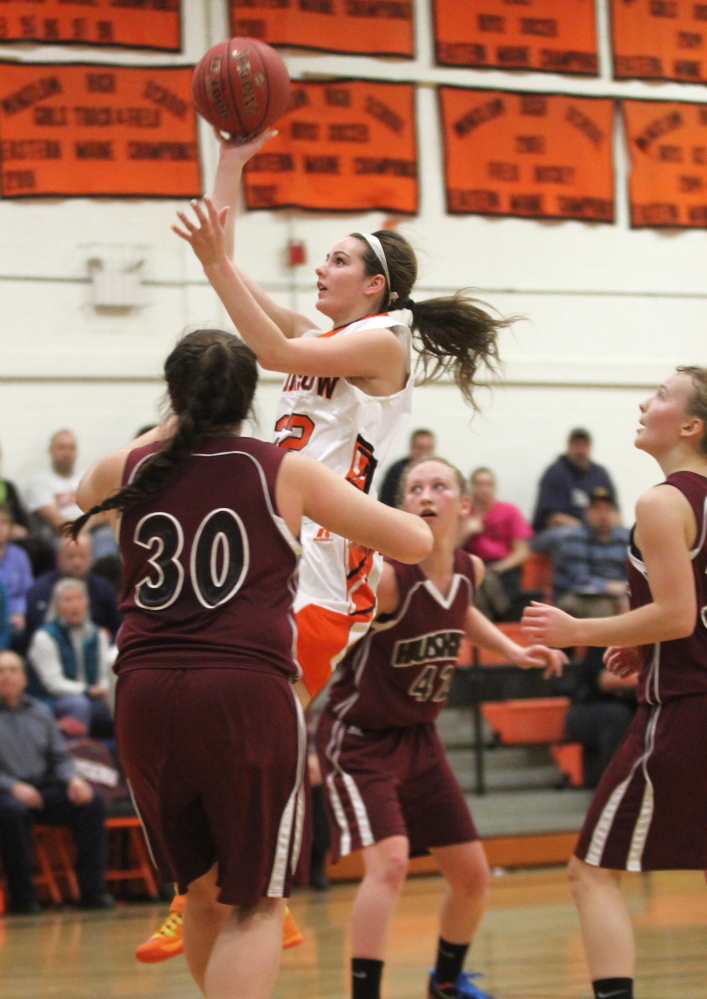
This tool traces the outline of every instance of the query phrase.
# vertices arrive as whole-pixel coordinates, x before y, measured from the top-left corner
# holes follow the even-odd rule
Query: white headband
[[[391,290],[391,284],[389,270],[383,247],[378,237],[371,233],[358,232],[352,234],[365,240],[376,255],[382,267],[387,284],[389,301],[394,302],[398,300],[398,293]]]

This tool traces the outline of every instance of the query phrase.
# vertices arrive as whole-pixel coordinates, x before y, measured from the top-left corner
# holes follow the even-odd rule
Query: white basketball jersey
[[[405,352],[408,375],[404,388],[390,396],[370,396],[342,377],[325,377],[291,374],[286,376],[277,413],[274,442],[284,448],[304,453],[320,461],[362,490],[375,496],[381,471],[394,443],[409,421],[414,381],[412,369],[412,335],[408,328],[386,313],[366,318],[326,333],[315,330],[308,331],[305,336],[340,337],[366,329],[389,328],[398,338]],[[363,594],[362,581],[369,585],[373,602],[365,621],[352,626],[352,638],[364,633],[375,610],[374,594],[380,572],[380,557],[375,555],[363,581],[352,575],[350,553],[346,541],[303,517],[301,540],[303,548],[295,610],[312,603],[341,614],[355,614]]]
[[[412,339],[410,330],[385,313],[356,321],[342,328],[325,333],[315,330],[305,332],[304,337],[342,337],[366,329],[389,328],[398,338],[405,352],[408,374],[404,388],[391,396],[370,396],[343,377],[322,377],[290,374],[286,376],[277,412],[274,442],[282,447],[302,452],[322,462],[338,474],[347,478],[364,491],[376,495],[376,487],[383,466],[393,445],[408,423],[411,411],[413,382],[412,365]]]

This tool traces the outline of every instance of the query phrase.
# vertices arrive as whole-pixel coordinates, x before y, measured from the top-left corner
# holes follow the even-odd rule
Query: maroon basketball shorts
[[[686,869],[707,870],[707,694],[673,698],[658,706],[640,705],[624,739],[602,777],[591,804],[575,852],[580,859],[595,866],[616,870],[639,871]]]
[[[117,683],[116,732],[121,758],[154,860],[163,881],[177,881],[180,893],[218,863],[219,902],[250,907],[266,897],[288,897],[301,846],[305,801],[303,786],[306,738],[301,709],[292,685],[282,676],[253,669],[200,667],[191,669],[138,669],[122,672]]]
[[[362,730],[354,726],[347,726],[325,710],[321,716],[316,736],[317,747],[327,799],[327,808],[332,837],[333,860],[397,834],[409,837],[411,857],[422,855],[430,849],[478,840],[478,835],[461,790],[452,772],[433,723],[379,730]]]

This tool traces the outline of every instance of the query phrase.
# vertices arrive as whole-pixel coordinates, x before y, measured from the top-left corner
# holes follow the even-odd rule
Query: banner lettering
[[[289,111],[277,124],[279,132],[247,165],[245,175],[246,204],[249,209],[295,207],[314,210],[341,211],[382,210],[415,214],[418,204],[418,171],[415,120],[415,89],[413,84],[382,83],[360,80],[339,80],[327,82],[308,82],[294,81]]]
[[[690,0],[634,0],[629,5],[623,0],[611,0],[611,25],[614,71],[616,79],[640,78],[702,82],[707,81],[707,3]]]
[[[686,227],[707,228],[707,105],[695,103],[625,100],[621,103],[630,153],[631,167],[629,186],[631,225],[635,227]]]
[[[181,50],[180,0],[72,0],[41,0],[29,3],[25,0],[0,0],[0,43],[21,42],[138,48],[177,52]]]
[[[96,196],[195,197],[202,192],[195,112],[191,100],[191,68],[143,68],[96,64],[32,64],[0,63],[0,193],[6,198],[41,196]]]
[[[433,0],[436,60],[439,65],[535,70],[577,75],[598,76],[598,63],[594,0],[462,0]]]
[[[321,51],[352,54],[383,55],[414,58],[413,0],[230,0],[231,26],[232,34],[257,38],[272,45],[291,46]]]
[[[607,99],[442,87],[438,88],[444,137],[447,208],[450,213],[570,219],[605,222],[614,221],[612,138],[613,100]]]

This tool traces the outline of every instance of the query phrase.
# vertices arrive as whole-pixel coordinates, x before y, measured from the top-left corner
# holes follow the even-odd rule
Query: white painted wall
[[[612,225],[445,216],[441,148],[434,89],[422,85],[418,100],[422,197],[420,215],[402,226],[420,252],[421,275],[415,298],[473,285],[498,310],[528,317],[502,336],[505,384],[481,395],[483,414],[473,419],[451,385],[417,389],[412,425],[432,426],[440,438],[440,450],[467,470],[481,462],[497,469],[502,494],[530,514],[539,473],[563,448],[568,428],[581,423],[595,434],[595,456],[614,474],[627,515],[639,492],[660,476],[652,461],[631,448],[638,400],[677,363],[705,363],[707,237],[703,231],[665,232],[628,230],[624,148],[618,129],[616,139],[618,222]],[[75,199],[0,204],[0,429],[4,473],[21,484],[44,463],[47,437],[60,426],[71,426],[79,436],[83,465],[128,439],[141,424],[156,419],[162,361],[184,324],[224,317],[191,252],[169,230],[177,203]],[[312,72],[578,94],[707,100],[704,87],[680,84],[617,83],[610,80],[606,35],[606,0],[598,0],[603,76],[595,81],[541,74],[441,69],[432,66],[429,0],[417,0],[418,59],[412,62],[295,53],[286,56],[293,78]],[[239,228],[238,260],[281,301],[315,317],[313,267],[342,232],[380,227],[383,215],[314,217],[299,213],[257,213],[243,215]],[[133,246],[146,260],[145,306],[126,316],[98,314],[91,305],[86,260],[97,252],[120,253]],[[225,0],[184,0],[186,50],[180,60],[190,64],[225,33]],[[0,54],[29,61],[82,59],[132,64],[175,63],[174,55],[6,46]],[[292,275],[282,264],[282,250],[290,235],[305,240],[311,264]],[[267,379],[261,387],[259,436],[268,437],[279,386]],[[215,149],[204,126],[203,155],[207,184],[213,176]]]

